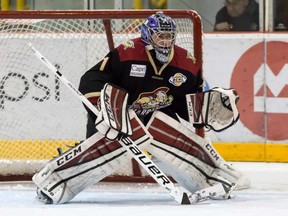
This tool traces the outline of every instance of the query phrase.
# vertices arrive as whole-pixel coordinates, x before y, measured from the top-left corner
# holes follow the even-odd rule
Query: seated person
[[[274,2],[276,3],[275,7],[276,9],[275,18],[275,29],[273,30],[280,31],[287,31],[288,25],[288,12],[287,14],[288,6],[288,1],[286,0],[278,0]]]
[[[225,0],[225,6],[218,11],[216,15],[216,19],[214,27],[214,31],[258,31],[259,29],[259,4],[254,0]]]

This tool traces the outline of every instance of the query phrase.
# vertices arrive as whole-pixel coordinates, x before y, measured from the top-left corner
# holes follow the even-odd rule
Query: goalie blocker
[[[100,106],[101,110],[98,115],[96,121],[95,125],[97,130],[101,133],[105,135],[108,140],[114,140],[122,136],[132,136],[132,131],[129,114],[127,106],[128,95],[127,91],[123,89],[109,83],[106,83],[101,91],[100,102]]]

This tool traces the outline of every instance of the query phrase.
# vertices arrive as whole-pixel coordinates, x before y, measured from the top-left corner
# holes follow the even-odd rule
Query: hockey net
[[[109,51],[127,39],[141,36],[139,25],[151,14],[156,12],[151,10],[128,10],[114,11],[38,11],[4,12],[0,14],[0,123],[0,180],[17,180],[30,179],[33,174],[40,169],[46,161],[58,155],[57,148],[61,147],[63,151],[81,140],[85,139],[86,127],[86,113],[83,106],[61,82],[49,72],[33,54],[26,44],[31,43],[35,47],[62,72],[72,84],[78,86],[81,75],[104,57]],[[169,10],[165,13],[174,18],[178,28],[176,44],[188,49],[202,65],[202,27],[200,18],[195,11]],[[112,176],[143,179],[146,175],[132,159],[131,163]]]

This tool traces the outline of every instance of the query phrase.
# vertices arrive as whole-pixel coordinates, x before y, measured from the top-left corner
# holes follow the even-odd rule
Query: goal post
[[[0,145],[0,180],[13,180],[30,179],[32,175],[41,168],[46,161],[58,155],[57,148],[61,147],[64,151],[85,138],[86,130],[86,112],[83,106],[63,84],[46,69],[32,53],[27,44],[31,43],[53,63],[75,86],[79,85],[80,78],[85,72],[99,61],[111,50],[126,40],[140,36],[140,24],[150,15],[156,12],[155,10],[96,10],[92,11],[9,11],[0,13]],[[193,54],[202,68],[202,29],[201,18],[195,11],[187,10],[165,10],[164,13],[170,16],[175,20],[177,27],[177,33],[176,44],[185,48]],[[140,180],[146,178],[145,172],[132,160],[130,165],[122,169],[110,178],[111,180],[136,179]],[[198,134],[204,134],[199,129]]]

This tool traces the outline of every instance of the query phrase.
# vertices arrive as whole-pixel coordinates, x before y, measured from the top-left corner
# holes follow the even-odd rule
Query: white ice
[[[30,182],[4,183],[0,183],[0,216],[21,216],[25,215],[30,216],[79,216],[145,216],[186,216],[214,216],[288,216],[288,163],[234,163],[238,167],[248,175],[252,181],[252,185],[251,189],[239,191],[235,191],[233,199],[223,201],[217,200],[207,201],[194,205],[179,205],[169,196],[165,190],[160,188],[157,184],[152,183],[148,184],[140,183],[109,183],[101,182],[94,187],[90,188],[76,196],[72,201],[66,204],[58,205],[45,205],[35,202],[35,186]]]

